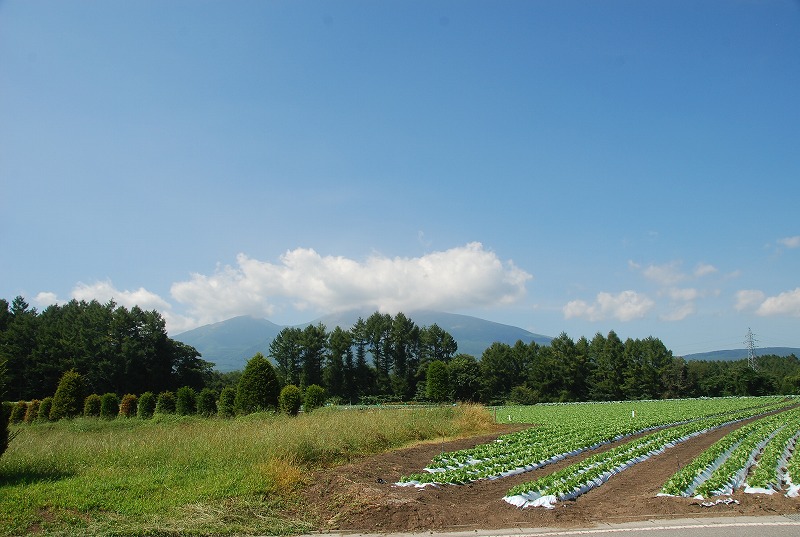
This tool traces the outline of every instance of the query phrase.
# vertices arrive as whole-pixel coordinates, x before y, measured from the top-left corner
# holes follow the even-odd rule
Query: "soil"
[[[537,470],[501,479],[480,481],[469,484],[419,488],[395,486],[401,476],[421,471],[439,452],[465,449],[491,440],[511,429],[502,427],[495,434],[446,442],[425,444],[370,457],[347,465],[313,472],[305,504],[311,509],[321,531],[377,533],[548,527],[590,527],[596,524],[640,520],[707,516],[780,515],[800,513],[800,498],[787,498],[782,494],[748,494],[738,492],[729,497],[739,502],[705,507],[695,498],[657,497],[658,490],[673,473],[731,430],[730,426],[701,435],[669,449],[614,476],[605,483],[574,500],[557,503],[555,509],[535,508],[515,508],[502,499],[508,489],[574,463],[602,449],[571,457]]]

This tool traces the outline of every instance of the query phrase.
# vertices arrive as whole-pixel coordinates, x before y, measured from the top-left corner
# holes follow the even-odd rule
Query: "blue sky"
[[[474,315],[548,335],[590,336],[614,330],[623,338],[659,336],[677,355],[740,346],[749,327],[761,346],[800,346],[800,4],[788,1],[350,1],[163,2],[5,1],[0,9],[0,298],[22,295],[38,309],[74,298],[108,300],[162,311],[172,333],[242,314],[260,315],[280,324],[302,323],[338,309],[366,307],[390,311],[426,308]]]

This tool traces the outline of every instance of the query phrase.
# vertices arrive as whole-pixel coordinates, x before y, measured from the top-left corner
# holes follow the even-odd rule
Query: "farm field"
[[[442,407],[437,409],[327,410],[294,419],[263,415],[233,420],[188,419],[91,421],[26,426],[0,461],[0,529],[1,535],[40,534],[271,534],[334,530],[373,532],[552,526],[585,526],[604,521],[625,521],[649,518],[800,513],[800,498],[735,491],[731,497],[739,503],[705,506],[693,497],[657,495],[670,479],[725,436],[744,427],[758,429],[765,446],[788,441],[787,427],[797,427],[796,401],[776,397],[504,407]],[[511,490],[557,475],[568,475],[582,465],[656,441],[668,431],[701,430],[681,441],[633,465],[573,499],[560,499],[551,508],[518,508],[504,500]],[[462,485],[395,486],[402,479],[424,473],[423,468],[474,460],[504,444],[520,454],[526,441],[530,452],[545,461],[557,445],[569,447],[572,455],[553,458],[538,468],[500,478],[461,479]],[[772,447],[770,457],[780,458],[785,448]],[[775,482],[769,472],[758,483]],[[519,464],[506,457],[503,468]],[[787,424],[769,432],[772,422]]]

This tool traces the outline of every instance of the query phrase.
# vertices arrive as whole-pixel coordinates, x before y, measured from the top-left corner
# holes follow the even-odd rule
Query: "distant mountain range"
[[[221,322],[203,326],[171,337],[194,347],[202,354],[203,359],[214,363],[217,370],[224,372],[242,369],[248,359],[258,352],[267,356],[270,344],[285,326],[278,325],[266,319],[247,316],[239,316]],[[437,325],[452,335],[458,344],[458,352],[480,357],[485,349],[495,342],[514,344],[519,340],[528,343],[550,344],[551,337],[533,333],[523,329],[470,316],[425,310],[419,310],[405,313],[418,326]],[[365,320],[375,311],[356,310],[324,316],[308,323],[296,326],[301,328],[308,325],[322,323],[330,331],[337,326],[349,330],[360,316]]]
[[[748,349],[731,349],[729,350],[722,350],[690,354],[684,356],[685,360],[732,361],[739,360],[748,358]],[[756,349],[756,356],[767,355],[788,356],[792,354],[800,358],[800,348],[782,347],[765,347]]]

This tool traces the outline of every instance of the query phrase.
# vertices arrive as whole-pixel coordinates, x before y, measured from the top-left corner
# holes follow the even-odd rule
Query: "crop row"
[[[734,399],[704,399],[652,402],[585,405],[566,405],[558,407],[529,407],[539,416],[531,416],[541,425],[520,432],[502,436],[497,441],[461,451],[445,453],[435,457],[425,472],[402,477],[399,484],[423,486],[427,484],[458,484],[486,478],[492,479],[535,469],[564,458],[622,438],[664,427],[719,416],[730,422],[732,413],[745,411],[748,416],[784,405],[785,401],[779,398],[738,398]]]
[[[780,469],[787,459],[800,425],[800,409],[795,409],[763,418],[733,431],[716,442],[682,469],[674,474],[662,487],[661,494],[668,495],[706,497],[730,493],[741,486],[745,480],[750,491],[770,492],[781,488]],[[747,476],[752,467],[752,472]]]
[[[576,497],[601,484],[615,474],[654,455],[662,452],[669,447],[715,428],[751,417],[764,409],[746,409],[738,412],[695,420],[684,424],[660,430],[611,449],[603,453],[599,453],[559,471],[511,489],[504,498],[507,502],[521,507],[534,506],[552,507],[555,502]]]

